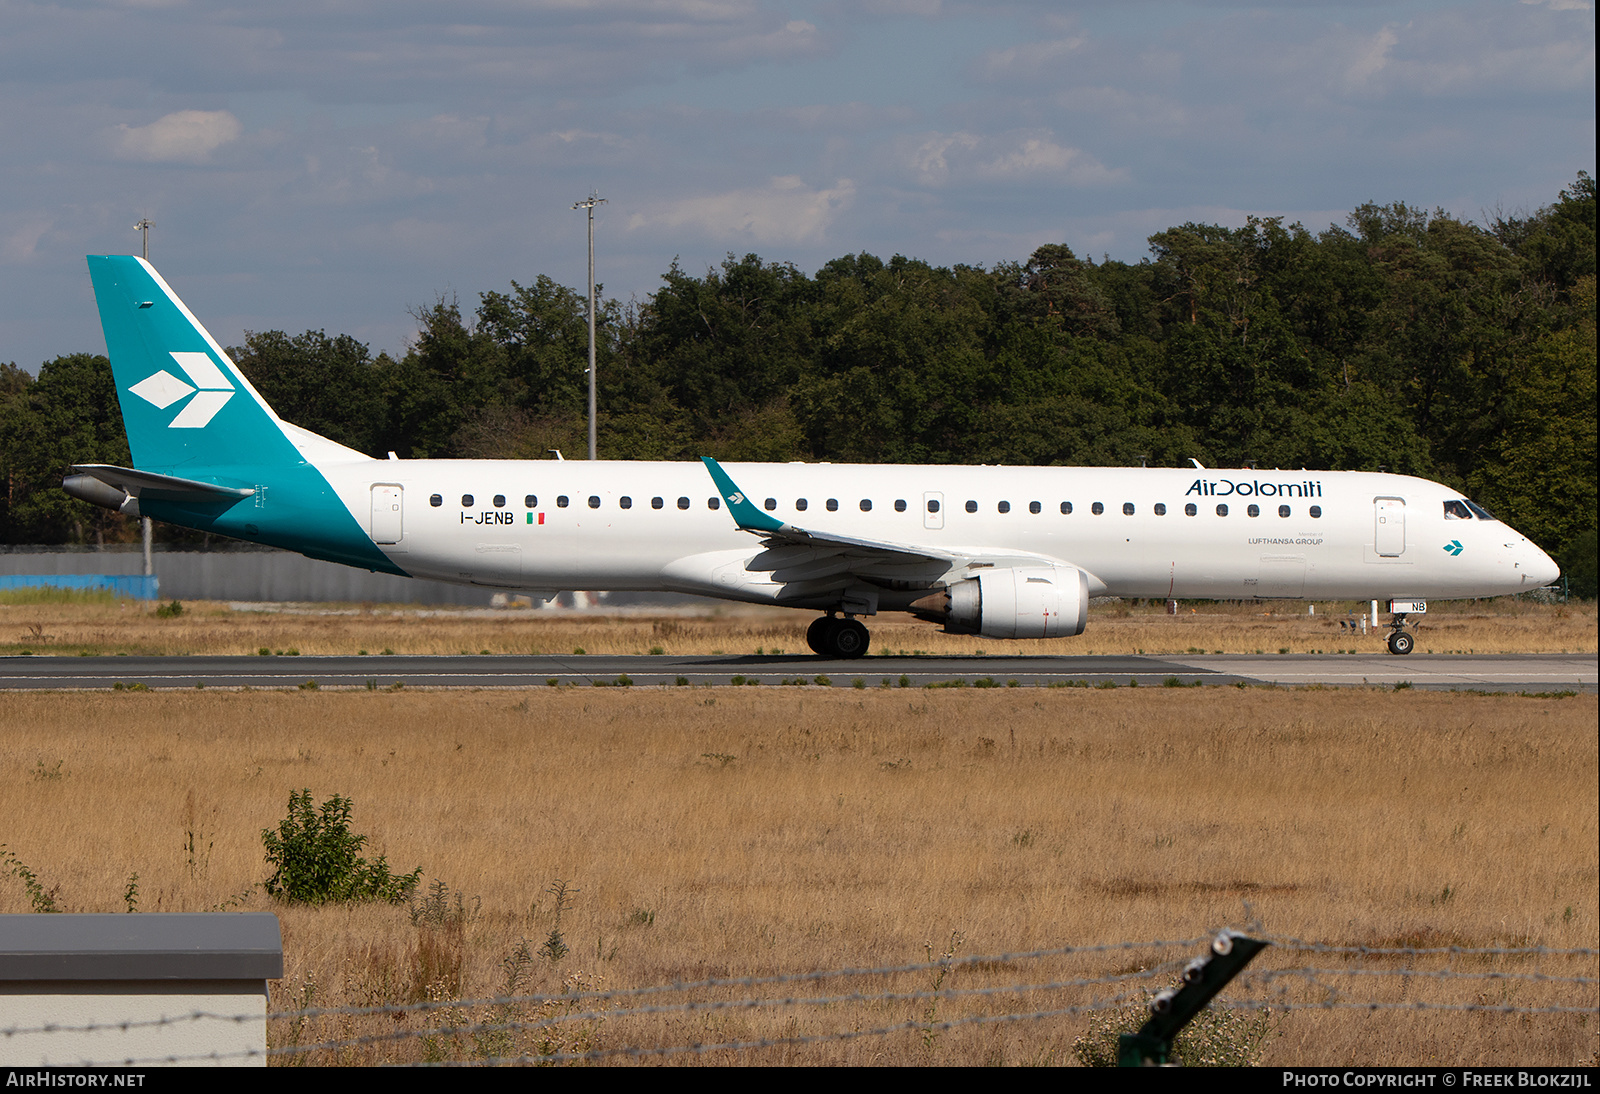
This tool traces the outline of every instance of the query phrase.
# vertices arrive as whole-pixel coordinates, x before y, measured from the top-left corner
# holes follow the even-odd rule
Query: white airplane
[[[820,611],[807,640],[818,654],[849,658],[864,656],[870,640],[860,617],[898,610],[940,624],[949,632],[1013,639],[1082,634],[1091,597],[1382,600],[1394,614],[1388,648],[1407,654],[1414,644],[1403,623],[1430,598],[1484,597],[1530,590],[1555,580],[1559,568],[1537,546],[1447,486],[1407,476],[1356,472],[1184,469],[787,464],[373,459],[280,419],[151,265],[133,256],[90,256],[88,260],[135,466],[77,465],[63,487],[75,496],[113,509],[371,570],[546,595],[565,589],[668,591]]]

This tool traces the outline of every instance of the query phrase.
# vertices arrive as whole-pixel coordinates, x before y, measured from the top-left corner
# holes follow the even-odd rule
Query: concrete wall
[[[291,552],[255,548],[200,551],[169,550],[157,546],[152,555],[161,599],[299,602],[388,603],[489,606],[497,590],[400,577],[309,559]],[[143,574],[143,555],[138,545],[102,548],[0,546],[0,575]],[[663,594],[608,594],[603,601],[607,605],[704,603],[701,598]]]

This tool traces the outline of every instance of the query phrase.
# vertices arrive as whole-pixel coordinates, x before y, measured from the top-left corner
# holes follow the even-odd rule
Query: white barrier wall
[[[267,982],[282,976],[282,944],[278,920],[271,914],[44,914],[0,915],[0,1066],[266,1066]]]

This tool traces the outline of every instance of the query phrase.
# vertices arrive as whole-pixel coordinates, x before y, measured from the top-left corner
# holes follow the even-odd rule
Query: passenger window
[[[499,508],[504,508],[506,503],[506,499],[504,495],[495,495],[493,498],[494,507]]]
[[[796,511],[803,512],[807,510],[808,506],[807,499],[801,498],[796,500],[795,505]]]
[[[591,495],[588,499],[588,506],[592,509],[597,509],[601,506],[601,501],[600,497]]]
[[[1228,515],[1228,506],[1225,504],[1218,504],[1216,507],[1216,512],[1218,516],[1224,517]]]
[[[685,510],[689,509],[691,503],[689,497],[680,497],[677,501],[677,507],[681,510]]]
[[[470,494],[464,494],[461,499],[461,504],[463,508],[469,508],[474,506],[474,497]]]
[[[524,502],[526,508],[532,509],[537,507],[537,496],[530,494],[525,496]]]
[[[835,512],[838,508],[838,504],[837,499],[829,498],[826,502],[826,509],[830,512]]]
[[[1091,506],[1091,513],[1094,515],[1102,515],[1104,511],[1104,505],[1100,502],[1094,502]]]
[[[1280,505],[1278,508],[1278,515],[1282,518],[1288,518],[1291,514],[1291,508],[1287,505]]]
[[[1472,515],[1465,502],[1456,500],[1448,500],[1443,503],[1444,515],[1445,519],[1450,520],[1472,519]]]
[[[1192,517],[1197,515],[1197,506],[1193,503],[1189,503],[1185,505],[1185,515]]]
[[[1153,507],[1154,514],[1158,516],[1164,516],[1167,512],[1167,506],[1163,503],[1156,503]]]
[[[1029,504],[1029,512],[1036,515],[1042,512],[1042,504],[1038,501],[1031,501]]]
[[[976,513],[978,508],[976,501],[972,500],[968,500],[965,505],[966,512],[971,513]]]
[[[1309,510],[1309,515],[1315,519],[1322,517],[1322,511],[1320,506],[1312,505]]]
[[[905,512],[907,508],[907,502],[903,499],[897,499],[894,504],[895,512]]]
[[[997,505],[997,511],[1002,514],[1010,513],[1010,503],[1007,501],[1000,501]]]
[[[1247,508],[1247,515],[1252,518],[1260,516],[1260,510],[1258,505],[1254,504],[1250,504]]]
[[[764,508],[768,511],[774,511],[777,506],[777,499],[768,497],[770,498],[765,499]]]
[[[1064,501],[1060,503],[1060,512],[1064,515],[1071,515],[1073,511],[1073,504],[1069,501]]]
[[[664,508],[664,500],[661,496],[656,496],[651,499],[651,508],[658,510]]]
[[[926,508],[929,513],[938,513],[940,510],[940,502],[936,499],[928,499]]]
[[[713,496],[707,499],[707,504],[709,509],[715,511],[720,509],[721,505],[721,498]]]
[[[632,502],[630,496],[621,496],[618,502],[620,508],[624,510],[631,509]]]
[[[1130,516],[1135,514],[1135,507],[1133,503],[1129,502],[1125,502],[1122,507],[1123,514]]]
[[[438,494],[434,494],[430,496],[429,502],[431,507],[438,507],[442,506],[442,496]]]
[[[870,499],[862,499],[859,504],[861,511],[868,512],[872,510],[872,503]]]
[[[569,504],[569,500],[568,496],[562,495],[557,497],[556,502],[558,508],[566,508]]]

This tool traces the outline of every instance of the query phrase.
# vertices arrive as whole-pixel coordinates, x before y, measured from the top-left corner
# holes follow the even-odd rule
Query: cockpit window
[[[1481,506],[1474,502],[1467,500],[1465,503],[1478,519],[1492,521],[1497,519],[1491,513]]]
[[[1458,520],[1473,519],[1473,514],[1464,500],[1446,500],[1443,504],[1444,516],[1445,520]]]

